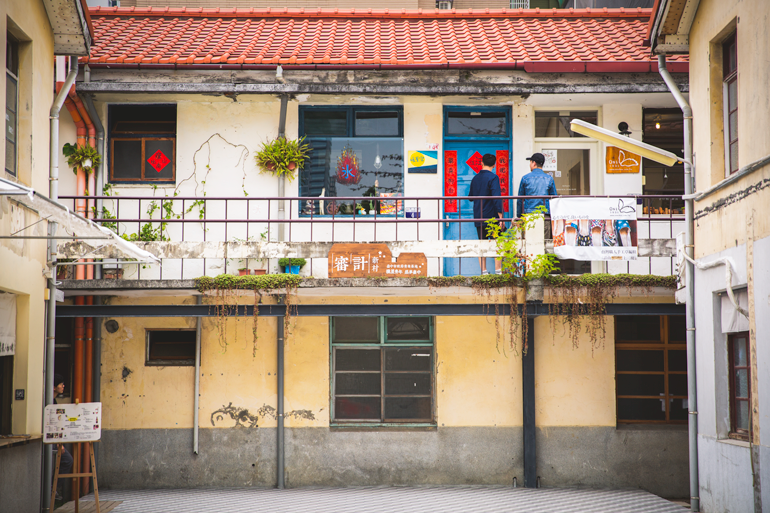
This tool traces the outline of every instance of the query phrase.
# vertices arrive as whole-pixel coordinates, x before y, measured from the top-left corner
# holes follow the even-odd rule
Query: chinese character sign
[[[554,251],[557,258],[590,261],[623,260],[637,260],[637,204],[635,198],[558,198],[550,201]]]
[[[423,253],[402,253],[398,258],[394,258],[386,244],[366,244],[347,243],[333,245],[328,256],[330,278],[369,277],[427,277],[427,259]]]

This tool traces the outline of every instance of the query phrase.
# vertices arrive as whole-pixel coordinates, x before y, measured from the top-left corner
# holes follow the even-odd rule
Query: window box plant
[[[290,182],[296,177],[296,170],[304,168],[304,164],[311,150],[309,145],[304,142],[304,137],[294,140],[283,137],[279,137],[273,140],[265,142],[255,156],[256,162],[261,169],[261,173],[269,173],[281,177],[286,177]]]
[[[62,152],[67,159],[68,164],[76,175],[78,168],[82,168],[85,172],[90,174],[92,170],[98,167],[101,162],[101,157],[96,149],[88,144],[82,146],[78,146],[67,143],[63,146]]]
[[[300,269],[306,264],[306,260],[303,258],[281,258],[278,262],[280,266],[284,268],[285,273],[290,274],[299,274]]]

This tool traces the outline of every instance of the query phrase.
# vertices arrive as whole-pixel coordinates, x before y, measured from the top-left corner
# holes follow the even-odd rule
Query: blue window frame
[[[299,194],[303,197],[321,197],[325,198],[367,196],[379,198],[403,195],[404,181],[403,120],[403,106],[376,107],[342,106],[314,107],[302,105],[299,109],[299,135],[305,137],[312,151],[300,175]],[[363,201],[359,203],[349,200],[326,200],[322,202],[309,200],[301,209],[301,215],[314,215],[383,214],[383,200]]]

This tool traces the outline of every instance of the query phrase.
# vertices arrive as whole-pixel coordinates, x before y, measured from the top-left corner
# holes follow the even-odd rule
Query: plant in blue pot
[[[281,258],[278,262],[280,266],[284,268],[284,272],[288,274],[294,274],[299,275],[300,269],[306,264],[306,260],[303,258]]]

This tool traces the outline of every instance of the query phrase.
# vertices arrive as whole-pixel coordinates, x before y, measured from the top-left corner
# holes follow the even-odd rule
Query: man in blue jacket
[[[530,157],[526,159],[530,161],[530,167],[531,171],[521,179],[518,196],[556,196],[557,193],[553,177],[542,170],[545,160],[543,153],[535,153]],[[517,219],[524,214],[533,212],[541,205],[545,206],[547,216],[550,214],[549,199],[517,199]],[[546,238],[550,238],[550,221],[546,219],[545,226]]]
[[[497,158],[491,154],[485,154],[482,158],[482,168],[471,181],[469,196],[496,196],[498,199],[473,199],[473,219],[500,219],[500,228],[504,230],[502,202],[499,198],[501,193],[499,178],[493,171]],[[479,240],[492,239],[493,237],[484,221],[476,221],[475,224]],[[486,258],[479,258],[482,275],[488,274],[486,267]],[[496,274],[501,274],[501,260],[495,259]]]

